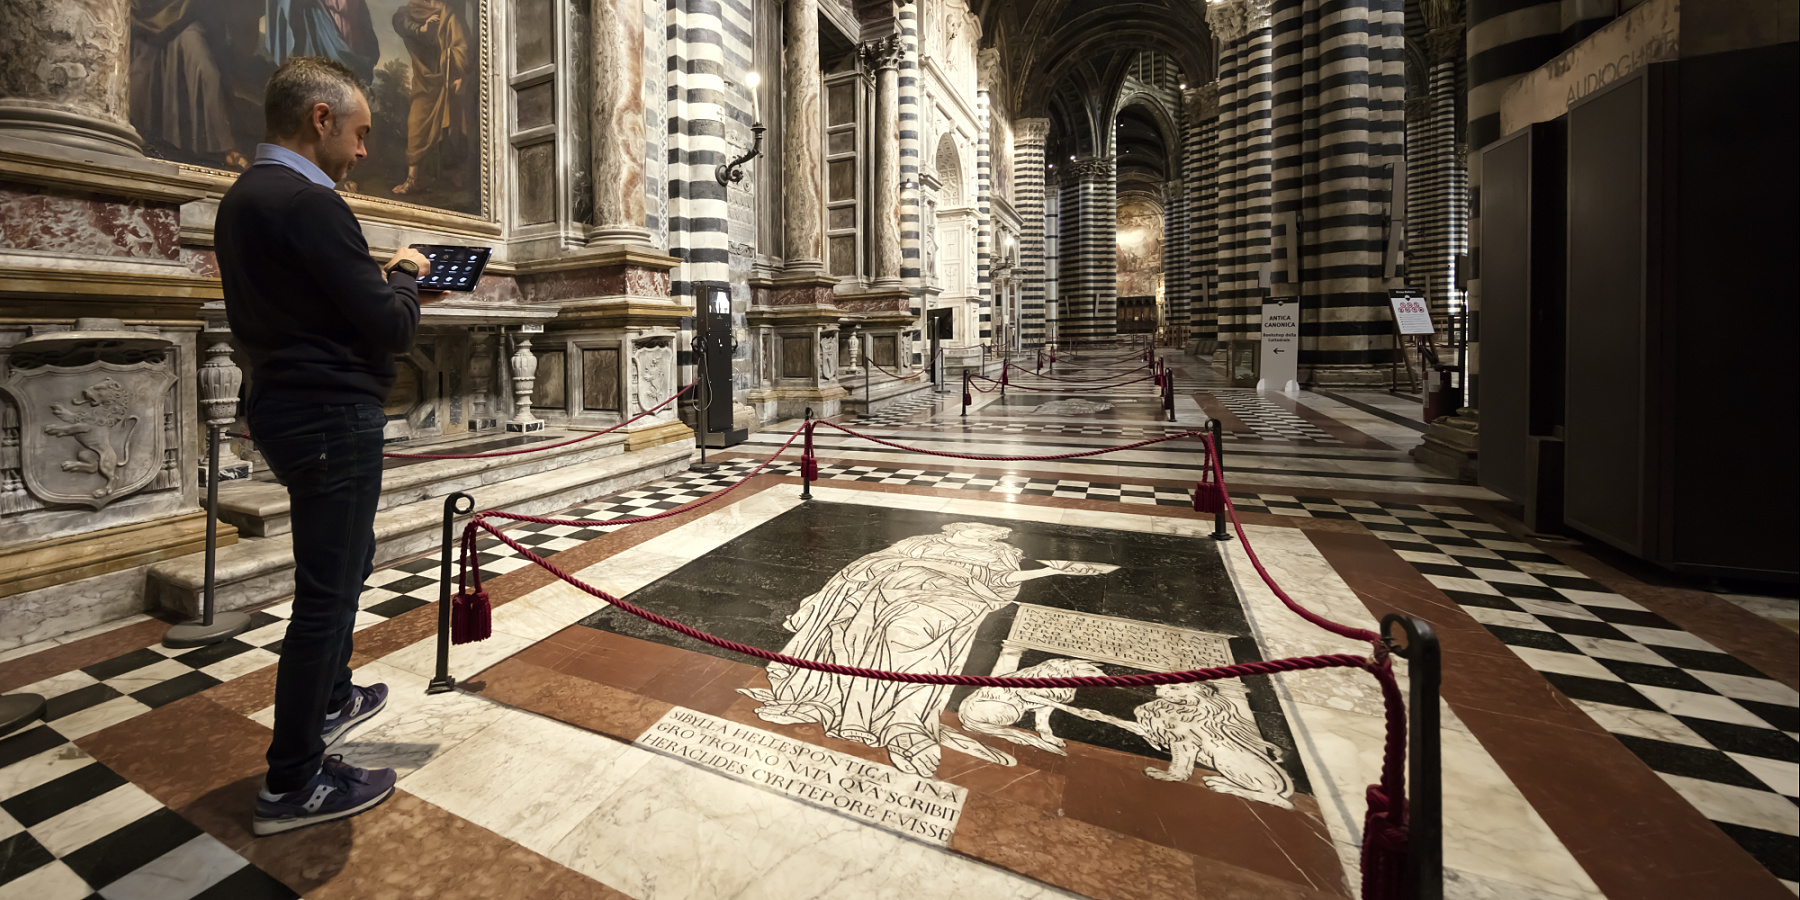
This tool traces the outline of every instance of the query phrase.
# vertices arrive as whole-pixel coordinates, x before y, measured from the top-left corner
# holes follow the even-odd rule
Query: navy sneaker
[[[298,790],[277,795],[269,792],[266,787],[258,792],[253,823],[254,835],[265,836],[356,815],[380,804],[393,794],[397,775],[393,769],[360,769],[344,763],[341,756],[335,754],[325,758],[319,771],[307,785]]]
[[[350,698],[342,708],[327,715],[322,731],[323,740],[327,746],[332,745],[355,727],[371,718],[384,708],[388,695],[388,687],[384,684],[376,684],[366,688],[352,685]]]

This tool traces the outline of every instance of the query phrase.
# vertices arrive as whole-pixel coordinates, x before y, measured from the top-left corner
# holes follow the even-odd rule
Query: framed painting
[[[370,198],[480,216],[488,215],[489,59],[488,0],[132,0],[131,118],[150,156],[229,176],[247,169],[264,132],[263,98],[266,81],[278,65],[292,56],[321,56],[343,63],[365,82],[373,120],[366,157],[340,189]]]

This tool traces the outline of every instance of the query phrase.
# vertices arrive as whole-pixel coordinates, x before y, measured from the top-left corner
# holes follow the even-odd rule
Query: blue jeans
[[[265,396],[253,400],[247,420],[256,444],[273,474],[288,489],[295,570],[295,596],[278,666],[273,740],[267,753],[269,791],[280,793],[303,788],[318,770],[326,747],[321,735],[326,715],[349,700],[354,622],[366,578],[372,573],[375,544],[373,524],[381,492],[383,431],[387,419],[381,407],[373,404],[306,404]]]

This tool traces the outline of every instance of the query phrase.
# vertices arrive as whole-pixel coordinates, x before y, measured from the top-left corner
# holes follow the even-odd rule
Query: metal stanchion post
[[[811,483],[810,474],[807,470],[806,457],[803,456],[801,471],[803,483],[803,488],[800,498],[804,501],[812,499],[810,487]],[[804,438],[804,447],[811,449],[813,429],[813,411],[811,407],[807,407],[804,412],[806,434]]]
[[[1416,900],[1440,900],[1444,897],[1441,750],[1439,695],[1441,680],[1441,648],[1431,624],[1415,617],[1390,614],[1381,619],[1382,639],[1392,652],[1408,661],[1410,783],[1407,807],[1408,837],[1407,896]]]
[[[219,468],[219,447],[222,430],[236,419],[238,389],[243,381],[241,371],[229,361],[228,352],[214,352],[200,370],[200,384],[208,431],[207,510],[203,593],[199,620],[171,626],[165,633],[162,644],[169,648],[189,648],[221,643],[249,629],[251,620],[247,614],[234,612],[217,613],[215,609]],[[214,345],[214,351],[222,347],[223,343]]]
[[[965,371],[963,388],[961,412],[961,417],[967,418],[967,411],[971,401],[971,391],[972,381],[969,373]]]
[[[1216,457],[1220,492],[1224,491],[1222,442],[1223,444],[1223,429],[1221,420],[1211,419],[1208,424],[1213,439],[1211,443]],[[1219,509],[1215,514],[1215,529],[1211,537],[1216,541],[1228,541],[1234,539],[1227,525],[1227,513],[1222,502]],[[1214,461],[1208,461],[1209,465]]]
[[[710,409],[712,400],[704,341],[702,337],[696,336],[692,341],[696,364],[695,407],[695,430],[700,453],[699,461],[690,464],[688,471],[698,473],[713,473],[719,468],[718,464],[708,463],[706,456],[708,435],[710,428]]]
[[[453,690],[456,682],[448,673],[451,632],[451,615],[452,609],[451,586],[452,549],[454,538],[453,524],[455,516],[472,513],[474,509],[474,498],[466,493],[455,492],[445,497],[442,530],[440,570],[439,608],[435,674],[428,684],[427,694],[437,694]],[[478,566],[478,560],[471,561]]]

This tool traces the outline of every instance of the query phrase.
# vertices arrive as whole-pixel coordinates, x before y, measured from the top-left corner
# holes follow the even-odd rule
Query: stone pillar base
[[[541,421],[532,421],[528,422],[508,422],[505,427],[507,432],[514,433],[532,433],[542,431],[545,427],[545,423]]]
[[[0,100],[0,134],[87,153],[96,153],[142,159],[144,155],[140,136],[128,125],[123,125],[57,108],[49,108],[18,100]]]
[[[1471,484],[1478,483],[1479,409],[1463,408],[1454,416],[1439,417],[1428,426],[1422,442],[1411,451],[1412,458],[1420,464]]]
[[[626,430],[626,448],[627,452],[683,441],[692,442],[694,438],[694,431],[686,424],[678,420],[654,423],[646,427]]]

